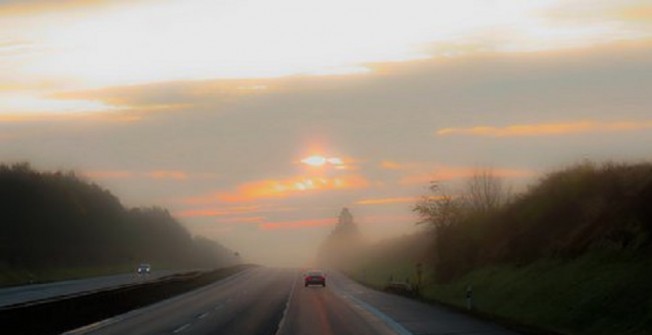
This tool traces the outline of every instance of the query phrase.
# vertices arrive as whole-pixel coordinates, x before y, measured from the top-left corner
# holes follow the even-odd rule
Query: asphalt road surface
[[[359,335],[372,334],[376,335],[395,334],[405,335],[416,334],[460,334],[510,335],[514,333],[488,323],[476,320],[467,316],[405,298],[368,289],[337,273],[328,273],[327,278],[327,287],[304,287],[301,271],[291,269],[278,269],[261,267],[244,271],[210,285],[165,301],[78,329],[67,334],[225,334],[251,335],[264,334]]]
[[[52,298],[67,295],[91,291],[106,288],[152,280],[175,273],[172,271],[154,271],[148,275],[139,275],[135,273],[99,277],[84,279],[63,281],[41,284],[37,284],[20,286],[4,288],[0,289],[0,307],[27,302]]]

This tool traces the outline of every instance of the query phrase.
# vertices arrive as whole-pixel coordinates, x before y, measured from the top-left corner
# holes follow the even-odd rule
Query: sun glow
[[[260,199],[279,198],[284,198],[301,195],[307,192],[314,194],[326,191],[336,191],[356,189],[363,189],[369,187],[370,183],[365,177],[358,175],[344,175],[337,177],[297,176],[284,179],[274,179],[253,181],[238,185],[234,190],[223,190],[201,196],[184,199],[184,203],[191,204],[202,204],[228,202],[246,202]]]
[[[335,166],[340,166],[344,164],[342,158],[332,157],[326,157],[318,155],[312,155],[301,160],[302,163],[310,166],[317,167],[321,167],[327,164]]]

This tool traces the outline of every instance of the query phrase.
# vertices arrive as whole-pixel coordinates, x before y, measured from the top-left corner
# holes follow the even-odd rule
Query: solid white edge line
[[[373,314],[387,324],[393,330],[400,335],[413,335],[412,333],[397,322],[376,308],[363,301],[356,297],[352,295],[347,295],[351,300],[360,306]]]
[[[190,327],[191,324],[189,323],[187,323],[173,331],[174,334],[179,333],[183,331],[189,327]]]
[[[293,297],[297,281],[298,281],[297,271],[295,271],[294,276],[293,274],[294,279],[292,287],[286,303],[285,309],[284,309],[282,317],[278,324],[277,331],[276,329],[275,335],[280,335],[283,328],[287,315],[291,302],[293,299]]]

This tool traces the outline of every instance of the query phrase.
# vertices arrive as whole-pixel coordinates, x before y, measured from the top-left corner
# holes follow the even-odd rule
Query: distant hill
[[[153,263],[155,267],[181,268],[216,267],[234,261],[233,253],[218,243],[207,239],[194,237],[166,210],[158,207],[144,208],[125,208],[113,194],[99,186],[79,178],[73,173],[35,171],[27,164],[0,165],[0,270],[5,273],[41,273],[70,268],[96,268],[120,266],[131,267],[141,262]]]

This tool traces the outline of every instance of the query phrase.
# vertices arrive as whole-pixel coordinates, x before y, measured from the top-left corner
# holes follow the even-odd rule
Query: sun
[[[325,157],[317,155],[313,155],[308,157],[301,160],[301,162],[307,165],[318,167],[322,166],[327,163],[327,159]]]
[[[321,167],[325,165],[326,164],[334,165],[335,166],[342,165],[343,163],[342,159],[335,157],[326,157],[318,155],[312,155],[301,160],[301,163],[311,166],[316,167]]]

